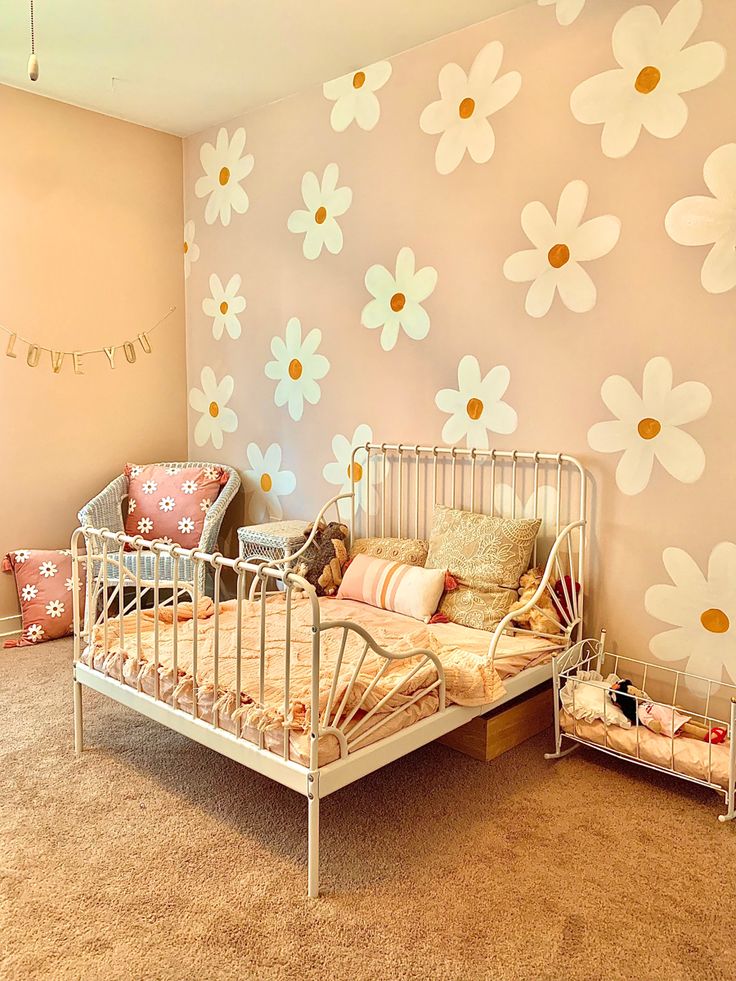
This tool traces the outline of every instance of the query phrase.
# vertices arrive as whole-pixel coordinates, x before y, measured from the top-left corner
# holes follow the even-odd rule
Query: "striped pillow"
[[[427,569],[359,554],[353,558],[344,574],[337,596],[341,599],[357,600],[377,608],[399,613],[428,622],[436,610],[444,590],[445,569]]]

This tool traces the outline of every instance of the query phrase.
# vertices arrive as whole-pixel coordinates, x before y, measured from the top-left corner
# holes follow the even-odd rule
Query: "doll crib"
[[[724,795],[727,810],[717,818],[722,822],[731,821],[736,815],[736,686],[606,651],[604,630],[599,640],[584,639],[553,658],[555,752],[545,754],[545,759],[561,759],[582,744],[610,755],[706,787]],[[711,729],[719,725],[727,731],[726,741],[721,744],[654,732],[638,722],[627,729],[612,720],[609,689],[602,681],[580,676],[594,671],[604,677],[611,674],[628,678],[666,710],[682,712]],[[601,717],[594,720],[576,718],[575,696],[580,704],[586,693],[593,705],[600,697]],[[561,692],[571,682],[572,704],[570,712],[562,705]],[[631,694],[626,697],[636,700],[637,712],[645,698]]]

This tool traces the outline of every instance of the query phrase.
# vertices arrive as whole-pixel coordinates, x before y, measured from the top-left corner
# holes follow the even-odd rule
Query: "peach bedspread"
[[[708,780],[728,789],[729,743],[713,745],[692,738],[678,737],[673,741],[668,737],[655,733],[643,726],[639,726],[639,753],[642,760],[700,780]],[[564,731],[576,734],[582,738],[636,758],[637,754],[637,737],[636,728],[626,729],[617,725],[605,726],[602,720],[591,722],[573,720],[572,716],[562,709],[560,717],[561,726]],[[674,746],[674,765],[671,757]]]
[[[285,730],[289,735],[290,759],[306,765],[309,759],[308,738],[311,708],[311,608],[305,596],[294,596],[292,603],[289,703],[284,703],[285,598],[276,593],[266,600],[265,693],[261,704],[259,688],[261,603],[243,603],[241,654],[241,701],[237,707],[235,685],[237,615],[235,600],[221,603],[219,617],[219,670],[217,692],[214,685],[214,607],[210,599],[201,600],[197,620],[193,621],[191,604],[179,604],[177,676],[173,672],[173,617],[171,607],[159,610],[159,697],[187,711],[192,711],[192,638],[196,623],[198,641],[197,664],[197,714],[209,722],[215,708],[221,728],[234,732],[239,723],[242,737],[257,742],[262,732],[265,746],[281,755]],[[470,706],[490,703],[504,692],[503,681],[524,668],[551,658],[556,646],[533,637],[503,637],[494,667],[486,657],[491,634],[454,624],[425,624],[406,616],[377,609],[353,601],[324,598],[320,600],[321,621],[350,620],[364,627],[383,648],[399,655],[418,648],[430,650],[441,658],[445,674],[447,701]],[[408,677],[423,659],[417,656],[389,662],[368,650],[351,689],[349,684],[365,647],[361,637],[350,631],[333,700],[330,722],[347,693],[342,719],[365,698],[352,723],[356,724],[386,696],[390,696],[363,728],[371,728],[379,719],[384,724],[358,745],[362,747],[434,713],[439,705],[435,690],[408,704],[437,678],[434,666],[428,662]],[[82,661],[120,680],[147,693],[155,692],[154,614],[145,610],[141,618],[141,651],[137,651],[135,614],[124,617],[122,644],[118,618],[108,620],[106,655],[102,625],[95,628],[92,644],[82,655]],[[343,631],[335,629],[321,633],[319,709],[323,724]],[[320,766],[339,757],[339,743],[334,735],[321,736],[318,749]],[[403,705],[407,709],[391,719],[389,715]]]

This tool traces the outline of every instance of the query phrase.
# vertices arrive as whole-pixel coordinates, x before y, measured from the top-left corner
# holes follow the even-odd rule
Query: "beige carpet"
[[[555,764],[541,759],[549,737],[533,739],[493,764],[480,764],[437,745],[425,748],[322,802],[322,870],[324,899],[306,900],[306,803],[301,797],[93,693],[85,692],[86,753],[77,761],[71,751],[70,643],[2,652],[0,804],[0,976],[4,979],[323,979],[327,981],[412,978],[451,979],[723,979],[736,977],[733,916],[736,905],[736,827],[716,823],[721,802],[714,794],[583,751]]]

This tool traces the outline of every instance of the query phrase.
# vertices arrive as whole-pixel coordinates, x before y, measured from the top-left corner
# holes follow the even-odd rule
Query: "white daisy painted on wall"
[[[188,279],[191,272],[191,265],[199,259],[200,251],[199,246],[195,241],[195,224],[193,220],[188,220],[184,226],[184,237],[183,244],[184,262],[185,278]]]
[[[224,287],[218,275],[213,273],[209,279],[211,296],[204,299],[202,303],[202,309],[206,316],[212,318],[212,334],[215,340],[221,340],[224,330],[232,340],[239,338],[242,330],[238,315],[246,309],[246,300],[240,293],[242,279],[239,274],[233,274]]]
[[[323,336],[318,328],[313,328],[303,339],[301,324],[298,318],[292,317],[287,324],[284,339],[277,336],[272,339],[271,350],[275,360],[268,362],[265,367],[265,373],[268,378],[277,381],[274,398],[277,407],[287,405],[291,419],[298,421],[302,418],[305,401],[312,405],[319,403],[321,392],[319,381],[328,373],[330,366],[328,359],[317,352]]]
[[[321,181],[310,171],[304,174],[301,187],[302,195],[306,210],[300,209],[295,210],[289,215],[287,226],[290,232],[304,235],[302,247],[304,256],[308,259],[313,260],[319,257],[324,246],[330,254],[337,254],[343,249],[343,234],[337,219],[347,211],[352,201],[352,190],[346,186],[338,187],[339,169],[337,163],[329,163],[325,169]]]
[[[605,215],[582,221],[588,200],[589,186],[580,179],[568,183],[560,195],[555,220],[541,201],[529,202],[521,212],[521,227],[535,248],[514,253],[504,262],[503,273],[512,282],[532,282],[526,294],[525,309],[530,316],[540,318],[549,313],[556,292],[567,309],[577,313],[589,312],[596,303],[597,291],[593,280],[581,264],[603,257],[615,247],[620,235],[621,221],[613,215]]]
[[[515,70],[498,77],[503,57],[503,45],[498,41],[493,41],[483,47],[475,59],[468,73],[455,63],[446,64],[439,73],[439,85],[440,99],[427,106],[420,115],[420,128],[429,135],[441,134],[435,153],[436,170],[443,175],[451,173],[458,167],[467,152],[475,163],[484,163],[490,160],[495,150],[495,133],[488,118],[510,103],[518,93],[521,85],[521,75]]]
[[[712,196],[693,196],[684,198],[672,205],[665,218],[666,231],[674,241],[685,246],[712,246],[703,263],[701,271],[701,283],[708,292],[718,294],[736,288],[736,142],[717,147],[708,157],[704,166],[704,180]]]
[[[669,547],[663,551],[663,563],[672,583],[651,586],[645,593],[645,609],[650,615],[674,628],[655,635],[650,642],[650,650],[658,660],[666,662],[684,662],[685,670],[717,682],[722,681],[724,672],[730,681],[736,681],[736,544],[725,541],[716,545],[710,554],[706,576],[692,557],[684,549]],[[691,689],[702,693],[708,686],[696,683],[690,685]]]
[[[353,477],[355,481],[356,508],[374,514],[376,506],[376,485],[382,482],[383,474],[381,465],[366,466],[367,451],[363,450],[356,453],[354,465],[352,459],[352,451],[373,441],[373,432],[368,424],[359,424],[355,430],[352,439],[338,433],[331,442],[334,459],[323,467],[323,477],[329,483],[337,487],[335,494],[350,493]],[[350,508],[343,506],[339,510],[344,514]]]
[[[324,83],[323,92],[325,98],[333,102],[329,123],[336,132],[344,132],[353,121],[363,130],[370,131],[376,126],[380,117],[380,103],[375,93],[383,87],[391,76],[392,70],[391,62],[381,61]]]
[[[272,442],[263,453],[257,443],[251,442],[246,449],[249,467],[245,472],[245,490],[249,494],[248,513],[251,522],[260,523],[273,519],[279,519],[283,517],[281,498],[293,493],[296,487],[296,478],[293,472],[281,469],[282,459],[282,450],[279,444]]]
[[[249,198],[241,183],[252,171],[254,164],[253,154],[243,154],[246,141],[246,132],[243,127],[237,128],[230,139],[226,127],[221,127],[218,132],[216,144],[204,143],[200,151],[200,158],[205,174],[199,177],[195,185],[195,195],[200,198],[208,197],[205,209],[205,222],[210,225],[219,219],[224,226],[230,225],[232,211],[243,215],[249,207]]]
[[[652,6],[642,5],[631,8],[617,21],[612,36],[613,54],[620,67],[597,74],[578,85],[572,93],[570,102],[572,113],[579,122],[592,125],[603,124],[601,143],[603,152],[607,157],[618,158],[628,155],[637,144],[642,127],[656,138],[674,138],[684,129],[689,110],[682,94],[709,84],[722,72],[725,65],[725,49],[714,41],[705,41],[686,47],[702,16],[702,0],[678,0],[663,21]]]
[[[622,453],[616,471],[616,481],[620,490],[627,495],[637,495],[648,486],[655,458],[672,477],[686,484],[699,480],[705,468],[705,455],[699,443],[680,427],[705,416],[711,406],[711,393],[707,386],[698,381],[687,381],[673,387],[672,365],[665,357],[654,357],[644,367],[641,396],[626,378],[616,375],[606,378],[601,389],[602,400],[616,419],[597,423],[588,431],[588,443],[595,451],[605,453]]]
[[[194,442],[200,447],[211,441],[217,450],[222,449],[224,433],[233,433],[238,427],[238,417],[234,410],[227,405],[234,391],[234,381],[232,376],[226,375],[218,382],[212,367],[206,366],[201,371],[201,388],[192,388],[189,393],[189,404],[195,412],[202,413],[194,428]]]
[[[368,291],[374,298],[364,306],[361,316],[361,323],[369,329],[381,328],[380,346],[386,351],[392,350],[396,344],[401,329],[413,340],[422,340],[429,334],[430,318],[422,304],[432,293],[436,287],[438,276],[436,269],[428,265],[417,270],[414,252],[410,247],[402,247],[397,256],[394,274],[381,264],[370,266],[365,276],[365,284]]]
[[[568,26],[574,22],[584,8],[586,0],[538,0],[538,5],[543,7],[548,6],[554,6],[557,20],[561,26]]]
[[[443,443],[452,444],[464,439],[468,448],[485,449],[489,447],[488,433],[509,434],[516,430],[518,423],[517,412],[502,400],[510,382],[510,371],[506,366],[500,365],[494,367],[483,377],[478,360],[473,355],[466,355],[460,360],[457,371],[458,389],[443,389],[438,392],[435,399],[437,407],[450,416],[443,426],[442,435]]]

